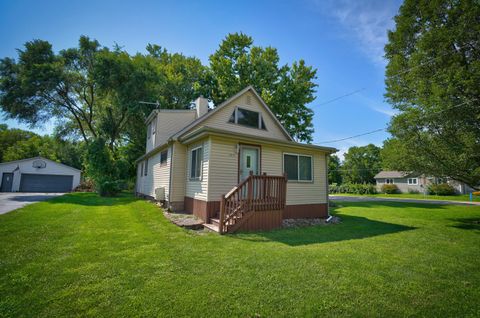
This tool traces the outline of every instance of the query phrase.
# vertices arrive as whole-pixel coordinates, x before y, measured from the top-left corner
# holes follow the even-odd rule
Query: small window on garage
[[[408,178],[408,185],[418,185],[418,178]]]

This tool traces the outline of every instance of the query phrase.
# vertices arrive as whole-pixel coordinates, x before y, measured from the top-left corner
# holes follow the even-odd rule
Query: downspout
[[[172,179],[173,163],[174,147],[174,143],[172,143],[171,147],[170,162],[169,183],[168,200],[168,204],[167,209],[170,209],[171,203],[171,199],[172,183]]]
[[[326,193],[327,211],[327,217],[326,221],[327,223],[331,221],[332,220],[332,216],[330,214],[329,195],[329,190],[328,171],[328,160],[329,154],[325,154],[325,163],[326,179]]]

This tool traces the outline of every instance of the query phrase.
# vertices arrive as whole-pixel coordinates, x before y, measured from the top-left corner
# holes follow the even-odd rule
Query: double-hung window
[[[200,180],[201,178],[202,169],[203,155],[202,147],[198,147],[191,150],[190,161],[190,179],[193,180]]]
[[[287,175],[288,180],[293,181],[299,181],[303,182],[307,181],[313,181],[313,164],[312,157],[307,155],[291,154],[284,154],[283,163],[284,167],[284,171]]]
[[[147,176],[148,172],[148,159],[146,159],[144,165],[144,175]]]
[[[394,180],[390,178],[386,178],[388,179],[385,179],[385,183],[388,184],[394,184]]]
[[[418,178],[408,178],[408,185],[417,185],[418,183]]]

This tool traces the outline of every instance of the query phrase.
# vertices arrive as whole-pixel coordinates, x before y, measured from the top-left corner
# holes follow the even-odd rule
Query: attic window
[[[266,130],[266,127],[263,119],[261,113],[237,107],[233,112],[228,122],[254,128]]]

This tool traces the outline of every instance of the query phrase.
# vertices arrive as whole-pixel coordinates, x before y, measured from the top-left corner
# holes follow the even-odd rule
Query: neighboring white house
[[[80,182],[81,171],[72,167],[41,157],[34,157],[15,161],[0,163],[1,188],[0,189],[1,192],[69,192],[76,188]]]
[[[374,177],[376,181],[377,189],[380,193],[383,184],[395,184],[400,192],[403,193],[414,192],[423,193],[427,191],[430,184],[448,183],[453,187],[458,194],[466,194],[474,190],[464,183],[449,178],[429,177],[422,174],[404,171],[382,171],[375,175]]]
[[[268,216],[276,215],[275,225],[283,218],[327,217],[328,213],[327,157],[337,149],[295,142],[254,89],[249,86],[210,111],[207,100],[201,97],[195,101],[196,109],[190,110],[154,110],[146,120],[147,129],[146,154],[137,160],[137,174],[136,193],[162,201],[172,210],[192,213],[206,221],[218,222],[217,218],[226,213],[225,227],[229,226],[248,214],[248,210],[263,210],[270,208],[278,213],[271,212]],[[273,228],[273,224],[260,226],[261,221],[270,222],[272,218],[263,220],[250,221],[248,226],[244,224],[244,229]],[[283,185],[284,174],[288,175],[288,182]],[[249,192],[247,184],[251,184]],[[222,200],[226,206],[222,207]]]

